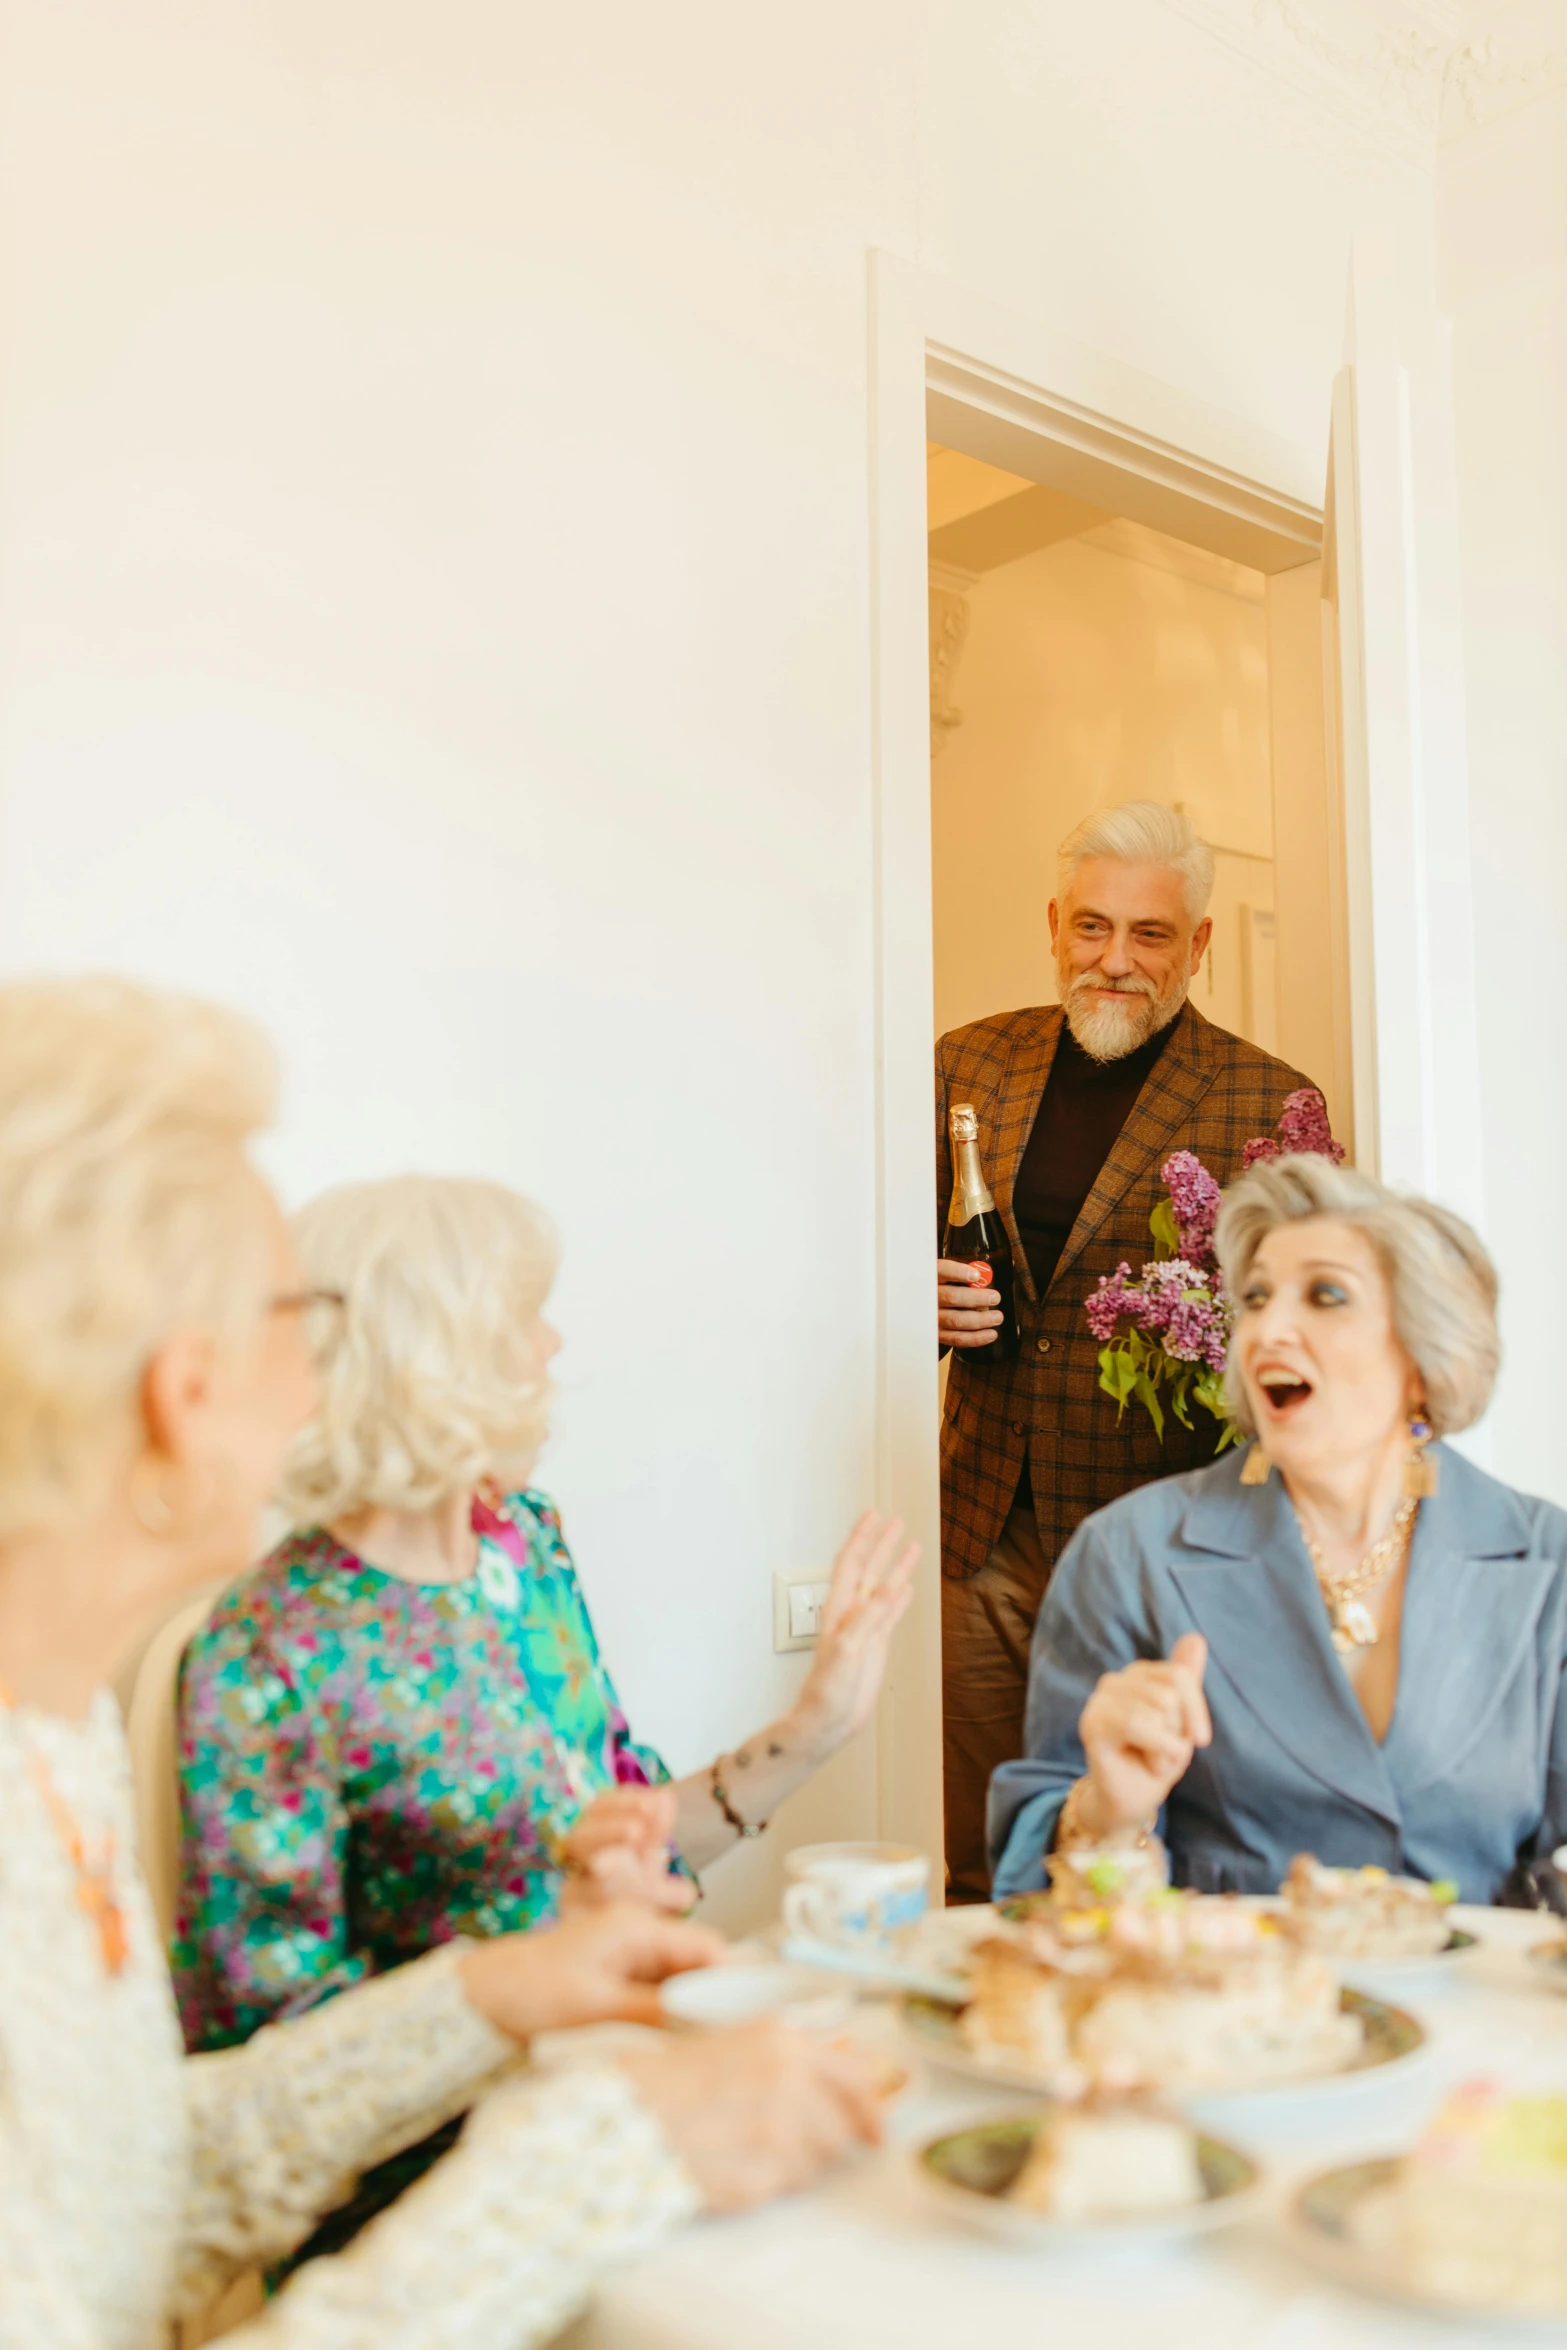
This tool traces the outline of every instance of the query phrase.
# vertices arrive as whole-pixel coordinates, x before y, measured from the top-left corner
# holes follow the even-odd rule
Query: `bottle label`
[[[988,1262],[977,1262],[970,1265],[970,1282],[977,1287],[990,1286],[994,1280],[993,1269]]]

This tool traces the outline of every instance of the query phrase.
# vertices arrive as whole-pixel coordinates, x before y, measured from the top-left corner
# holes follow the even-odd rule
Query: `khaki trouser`
[[[1045,1558],[1026,1478],[986,1564],[971,1579],[942,1581],[945,1834],[949,1903],[989,1899],[989,1871],[985,1847],[985,1808],[990,1776],[999,1763],[1022,1755],[1031,1637],[1053,1564]]]

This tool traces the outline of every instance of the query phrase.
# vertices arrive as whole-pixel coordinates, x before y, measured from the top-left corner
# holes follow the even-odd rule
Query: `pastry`
[[[1228,1899],[1174,1890],[1146,1879],[1129,1898],[1101,1886],[1091,1908],[1078,1906],[1076,1890],[1053,1892],[1006,1932],[978,1945],[973,1958],[970,1999],[959,2028],[972,2051],[994,2069],[1025,2073],[1057,2095],[1242,2087],[1336,2071],[1353,2061],[1363,2036],[1358,2018],[1341,2012],[1334,1971],[1324,1959],[1283,1934],[1276,1919]]]
[[[1457,1888],[1445,1881],[1433,1882],[1391,1874],[1380,1867],[1342,1868],[1329,1866],[1304,1853],[1295,1857],[1282,1886],[1287,1931],[1305,1947],[1334,1957],[1374,1960],[1436,1955],[1452,1937],[1448,1910]]]
[[[1188,2206],[1203,2200],[1204,2191],[1193,2131],[1176,2119],[1127,2107],[1089,2105],[1063,2108],[1043,2119],[1025,2164],[1011,2190],[1012,2200],[1059,2222],[1076,2224]]]
[[[1376,2225],[1377,2250],[1397,2261],[1411,2286],[1436,2298],[1481,2307],[1491,2305],[1567,2316],[1567,2095],[1507,2095],[1493,2083],[1470,2082],[1443,2105],[1401,2174]]]

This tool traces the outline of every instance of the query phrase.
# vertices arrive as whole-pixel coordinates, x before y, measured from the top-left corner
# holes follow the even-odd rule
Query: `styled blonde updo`
[[[1377,1254],[1389,1286],[1393,1329],[1422,1381],[1428,1417],[1437,1436],[1457,1432],[1476,1422],[1488,1407],[1500,1360],[1496,1273],[1491,1258],[1473,1229],[1454,1212],[1421,1197],[1397,1194],[1357,1169],[1335,1165],[1324,1156],[1300,1154],[1259,1163],[1226,1191],[1217,1224],[1216,1247],[1225,1287],[1238,1300],[1267,1233],[1286,1223],[1329,1216],[1362,1233]],[[1232,1410],[1244,1434],[1256,1435],[1253,1414],[1232,1359],[1228,1388]]]
[[[262,1189],[246,1157],[247,1142],[272,1116],[276,1069],[269,1043],[246,1018],[213,1004],[105,977],[0,986],[0,1540],[73,1521],[98,1507],[134,1444],[140,1379],[157,1348],[180,1327],[208,1329],[225,1345],[240,1345],[258,1332],[270,1268]]]
[[[346,1309],[310,1332],[322,1391],[319,1410],[296,1437],[277,1496],[294,1525],[326,1524],[369,1507],[418,1511],[491,1478],[508,1489],[525,1483],[547,1433],[550,1385],[534,1354],[530,1333],[554,1279],[559,1252],[553,1226],[540,1209],[502,1185],[480,1180],[410,1176],[341,1186],[320,1195],[293,1223],[307,1284],[344,1293]]]

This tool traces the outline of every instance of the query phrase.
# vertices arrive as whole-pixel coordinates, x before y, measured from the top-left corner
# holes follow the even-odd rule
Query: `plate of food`
[[[1476,1945],[1477,1937],[1452,1925],[1450,1911],[1459,1891],[1455,1884],[1396,1875],[1380,1867],[1336,1868],[1303,1853],[1296,1856],[1282,1886],[1278,1909],[1283,1929],[1302,1946],[1339,1963],[1341,1970],[1374,1972],[1379,1979],[1420,1977]]]
[[[1338,1965],[1288,1932],[1279,1913],[1261,1905],[1169,1888],[1156,1845],[1132,1855],[1068,1855],[1053,1867],[1050,1895],[1011,1905],[968,1957],[968,2003],[959,2008],[912,1996],[903,2003],[904,2027],[926,2056],[950,2069],[1005,2087],[1064,2098],[1141,2093],[1185,2098],[1351,2080],[1416,2054],[1426,2037],[1415,2018],[1367,1992],[1341,1986]]]
[[[1559,2329],[1567,2324],[1567,2095],[1511,2095],[1484,2081],[1466,2084],[1449,2099],[1411,2155],[1361,2161],[1321,2173],[1299,2190],[1291,2215],[1292,2234],[1303,2254],[1353,2288],[1433,2314],[1498,2326]]]
[[[1150,2002],[1130,2018],[1129,2049],[1120,2043],[1129,2003],[1121,2001],[1108,2034],[1103,2021],[1088,2047],[1068,2036],[1064,2053],[1051,2019],[1040,2042],[1036,2018],[1016,2014],[1019,1999],[1031,2003],[1036,1986],[1028,1981],[998,1987],[1001,2003],[1014,2011],[999,2020],[981,1998],[963,2009],[911,1996],[900,2005],[903,2028],[919,2054],[944,2069],[1006,2090],[1061,2097],[1079,2096],[1096,2083],[1175,2096],[1211,2096],[1274,2089],[1329,2089],[1414,2056],[1427,2043],[1424,2029],[1409,2012],[1330,1979],[1315,2017],[1257,2029],[1254,2014],[1226,2023],[1199,1997]]]
[[[1047,2245],[1065,2240],[1106,2243],[1200,2233],[1245,2216],[1256,2200],[1262,2173],[1250,2155],[1193,2128],[1179,2116],[1115,2102],[1098,2102],[994,2119],[944,2135],[921,2148],[916,2160],[923,2183],[966,2223],[1018,2241]]]

